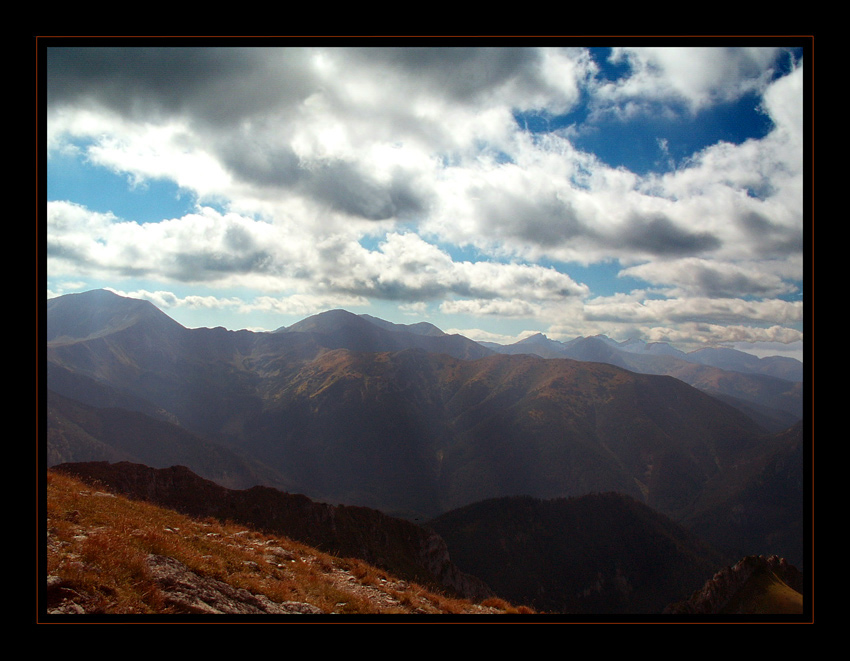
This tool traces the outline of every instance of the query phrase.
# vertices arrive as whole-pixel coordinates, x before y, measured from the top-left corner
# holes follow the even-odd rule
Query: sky
[[[324,310],[341,308],[401,323],[428,321],[448,332],[509,344],[537,331],[560,341],[591,335],[669,342],[686,351],[708,346],[732,346],[761,355],[786,354],[802,359],[807,175],[803,159],[809,133],[804,115],[806,52],[798,40],[694,40],[673,45],[638,39],[603,47],[567,38],[524,41],[410,40],[397,44],[322,41],[110,42],[48,41],[44,50],[46,206],[44,235],[48,297],[98,288],[149,300],[186,327],[273,330]]]

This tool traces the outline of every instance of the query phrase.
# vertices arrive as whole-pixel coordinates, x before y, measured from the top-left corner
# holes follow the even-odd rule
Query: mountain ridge
[[[772,431],[779,432],[803,417],[803,364],[793,359],[778,357],[760,358],[735,350],[706,348],[687,354],[663,343],[644,343],[637,341],[617,342],[604,336],[582,337],[565,342],[550,339],[541,333],[511,345],[503,346],[488,344],[495,352],[512,355],[531,353],[547,358],[567,358],[589,362],[604,362],[641,374],[663,374],[672,376],[713,396],[720,397],[748,415],[756,415],[762,424]],[[718,355],[726,357],[722,359],[711,358]]]
[[[54,343],[88,339],[120,331],[140,323],[153,325],[168,326],[175,329],[184,327],[148,301],[120,296],[107,290],[93,290],[88,292],[66,295],[47,300],[47,342]]]
[[[595,343],[601,343],[619,353],[654,356],[668,356],[689,362],[734,371],[771,376],[797,382],[803,380],[803,363],[797,359],[785,356],[773,356],[759,357],[740,350],[723,347],[706,347],[689,352],[682,351],[665,342],[644,342],[635,338],[619,342],[604,335],[585,337],[578,337],[565,342],[551,339],[542,333],[537,333],[507,346],[488,342],[489,347],[501,353],[515,353],[529,347],[535,347],[548,353],[543,357],[577,357],[582,351],[590,352]]]
[[[601,334],[590,337],[578,337],[565,342],[551,339],[545,333],[537,332],[511,344],[468,341],[499,353],[512,353],[523,345],[544,343],[558,350],[560,357],[572,357],[563,353],[563,348],[588,341],[600,341],[609,346],[628,353],[643,353],[668,355],[683,357],[692,362],[719,367],[724,364],[734,371],[749,366],[754,373],[764,373],[752,366],[779,363],[794,367],[794,377],[786,375],[779,378],[796,381],[802,380],[802,362],[796,359],[784,356],[758,357],[742,351],[724,347],[705,347],[689,352],[682,351],[663,341],[646,342],[633,338],[620,342]],[[85,318],[100,332],[104,332],[104,324],[97,320],[96,309],[113,305],[120,299],[126,318],[125,326],[134,320],[132,310],[141,316],[164,318],[172,325],[185,328],[147,300],[126,297],[104,289],[64,295],[48,299],[48,343],[56,340],[56,331],[51,329],[52,322],[62,324],[63,308],[71,310],[77,327],[82,324],[78,313],[81,307],[73,304],[88,298],[87,306],[95,311]],[[262,333],[307,332],[316,328],[331,329],[343,319],[355,324],[359,319],[385,330],[423,336],[440,337],[449,335],[428,321],[402,325],[367,314],[355,314],[343,309],[333,309],[311,315],[289,326],[282,326],[272,331]],[[72,339],[84,339],[89,334],[77,332]],[[116,318],[111,326],[116,329],[121,325]],[[218,327],[210,330],[227,330]],[[252,332],[235,330],[230,332]],[[450,337],[464,337],[456,334]]]
[[[737,466],[747,466],[746,474],[757,474],[781,448],[779,441],[738,410],[670,376],[641,374],[603,363],[494,353],[472,361],[410,344],[399,350],[397,344],[417,335],[404,331],[389,331],[357,315],[345,314],[377,344],[392,336],[390,350],[359,351],[339,346],[313,331],[268,333],[184,328],[163,314],[151,314],[135,325],[106,323],[110,333],[92,334],[86,326],[84,338],[48,343],[48,383],[55,393],[92,406],[130,407],[180,427],[266,468],[278,484],[326,502],[366,506],[410,519],[429,516],[485,498],[524,494],[542,498],[575,496],[595,491],[623,492],[674,517],[689,520],[702,512],[703,503],[718,503],[719,477]],[[116,441],[91,433],[90,438],[116,448]]]

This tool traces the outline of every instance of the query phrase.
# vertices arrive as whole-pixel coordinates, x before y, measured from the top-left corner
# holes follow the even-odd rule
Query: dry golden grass
[[[340,559],[284,538],[248,530],[242,526],[211,520],[194,520],[170,510],[106,493],[68,476],[50,471],[47,476],[47,575],[60,578],[64,593],[88,613],[115,614],[166,614],[172,612],[145,562],[150,553],[175,558],[199,576],[217,579],[235,587],[266,596],[274,602],[294,601],[311,604],[325,613],[362,614],[443,613],[520,613],[504,601],[485,607],[427,591],[420,586],[402,581],[357,559]]]
[[[802,614],[804,610],[802,594],[791,588],[772,572],[764,572],[752,577],[745,585],[724,608],[724,613],[730,613],[764,615],[789,615]]]

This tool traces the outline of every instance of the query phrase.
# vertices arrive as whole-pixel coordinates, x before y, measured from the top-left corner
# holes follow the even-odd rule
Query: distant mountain
[[[717,396],[747,414],[755,417],[769,431],[780,431],[802,418],[803,408],[802,363],[793,359],[778,357],[760,359],[750,354],[730,349],[704,349],[690,353],[684,353],[665,343],[645,343],[635,340],[620,343],[605,336],[579,338],[566,342],[549,339],[544,334],[537,334],[510,345],[504,346],[488,344],[488,348],[505,355],[532,354],[547,358],[567,358],[588,362],[601,362],[618,366],[637,373],[667,375],[672,376],[709,394]]]
[[[687,354],[664,342],[655,342],[647,343],[637,340],[628,340],[618,344],[618,348],[623,351],[634,353],[656,355],[666,355],[687,360]],[[603,339],[609,339],[604,336],[598,336]]]
[[[344,310],[332,310],[309,317],[286,328],[278,329],[277,333],[300,333],[313,335],[322,346],[331,349],[345,348],[352,351],[369,352],[394,351],[417,348],[436,353],[442,353],[463,359],[474,359],[489,355],[492,351],[471,340],[460,335],[447,335],[431,324],[399,325],[365,315],[355,315]]]
[[[59,344],[84,339],[91,339],[115,333],[139,325],[145,326],[151,332],[166,334],[179,331],[182,327],[149,302],[141,300],[118,296],[106,290],[96,290],[78,294],[72,294],[51,299],[47,303],[47,339],[49,343]]]
[[[388,330],[414,333],[414,334],[427,336],[438,337],[446,335],[441,329],[427,322],[420,322],[412,324],[397,324],[366,314],[360,314],[361,317],[372,323]]]
[[[562,343],[549,339],[544,333],[537,333],[517,342],[511,345],[503,346],[490,344],[489,346],[498,352],[509,355],[532,354],[540,356],[544,358],[563,358],[568,357]]]
[[[397,324],[366,314],[355,315],[344,310],[337,309],[317,314],[307,318],[288,327],[281,327],[275,332],[335,332],[342,326],[346,325],[352,328],[366,328],[360,325],[356,317],[382,329],[394,332],[399,332],[432,337],[439,337],[447,335],[442,330],[432,324],[425,322],[410,324]]]
[[[705,348],[686,353],[664,342],[653,342],[647,343],[634,339],[618,342],[606,336],[581,337],[565,342],[549,339],[541,332],[510,345],[488,343],[488,347],[500,353],[517,354],[529,349],[540,350],[543,357],[556,357],[592,360],[602,357],[615,357],[614,360],[624,361],[620,366],[627,367],[629,358],[620,355],[624,353],[651,356],[668,356],[685,361],[737,372],[765,375],[796,382],[803,381],[803,364],[798,360],[788,357],[774,356],[760,358],[749,353],[727,348]],[[653,365],[663,366],[668,363],[662,362],[633,363],[651,370]],[[660,367],[646,373],[661,373],[658,369],[666,369]]]
[[[685,382],[706,393],[729,403],[749,416],[758,411],[768,430],[777,432],[802,419],[804,412],[804,383],[788,381],[767,375],[741,373],[693,363],[684,363],[671,368],[667,373],[672,376]]]
[[[660,614],[667,605],[699,589],[727,559],[666,517],[622,494],[602,493],[567,499],[541,500],[528,497],[501,498],[473,504],[447,513],[427,524],[445,539],[455,562],[460,568],[481,578],[502,597],[518,600],[542,611],[579,614]]]
[[[704,348],[686,354],[687,360],[728,370],[771,376],[796,382],[803,381],[803,364],[798,360],[789,357],[773,356],[760,358],[747,353],[728,348]]]

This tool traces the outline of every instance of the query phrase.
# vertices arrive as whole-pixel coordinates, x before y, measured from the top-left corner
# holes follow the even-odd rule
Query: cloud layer
[[[572,335],[615,329],[675,329],[693,340],[709,341],[718,330],[700,331],[693,323],[785,330],[791,339],[801,338],[800,302],[789,302],[803,277],[803,66],[797,61],[778,73],[789,52],[774,48],[616,48],[605,63],[583,48],[72,48],[47,49],[48,153],[71,153],[139,183],[167,179],[198,200],[194,212],[148,224],[88,208],[84,201],[56,199],[48,203],[47,245],[51,279],[124,278],[222,289],[222,300],[233,301],[229,291],[246,288],[257,292],[256,300],[309,312],[309,306],[383,299],[416,310],[495,317],[525,317]],[[699,113],[756,94],[772,128],[767,134],[736,143],[715,140],[672,168],[637,174],[576,146],[574,136],[611,122]],[[623,280],[638,279],[645,287],[607,299],[570,275],[569,264],[591,265],[621,263]],[[575,118],[548,132],[529,132],[518,117]],[[602,65],[619,68],[620,76],[604,75]]]

